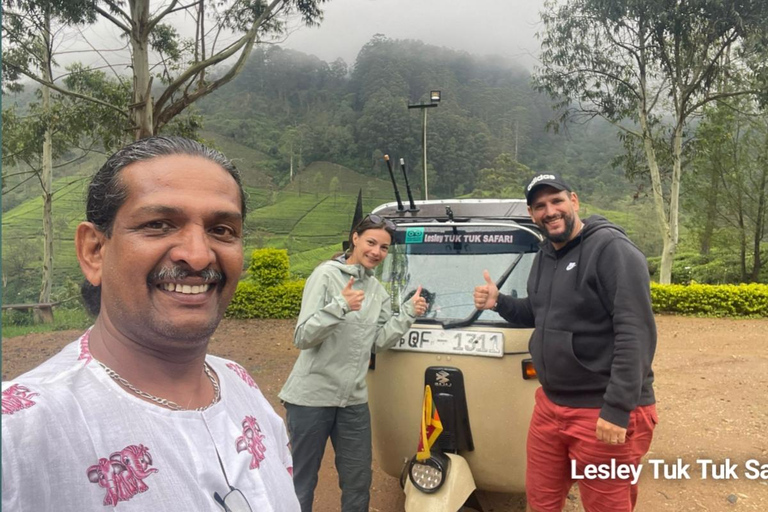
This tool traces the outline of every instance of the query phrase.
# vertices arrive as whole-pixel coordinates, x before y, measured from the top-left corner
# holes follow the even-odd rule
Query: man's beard
[[[543,220],[539,226],[542,230],[544,235],[550,242],[557,243],[564,243],[570,240],[575,224],[575,216],[571,214],[563,214],[562,219],[564,220],[565,226],[564,230],[558,234],[550,234],[546,226],[545,220]]]

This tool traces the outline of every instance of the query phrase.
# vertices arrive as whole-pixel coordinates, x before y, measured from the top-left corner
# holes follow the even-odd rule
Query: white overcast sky
[[[467,51],[474,54],[497,54],[506,56],[528,68],[534,67],[539,46],[535,33],[540,28],[539,13],[543,6],[543,0],[332,0],[322,6],[326,17],[319,28],[303,27],[290,35],[283,46],[315,55],[326,61],[332,61],[341,56],[348,64],[353,64],[360,48],[377,32],[393,39],[419,39],[429,44]]]
[[[324,19],[319,27],[307,27],[292,21],[289,35],[280,42],[282,46],[315,55],[324,61],[331,62],[340,57],[352,66],[362,46],[379,32],[392,39],[416,39],[432,45],[442,46],[479,55],[501,55],[529,69],[535,65],[539,47],[535,34],[540,28],[539,13],[545,0],[331,0],[323,5]],[[105,61],[112,66],[110,72],[122,75],[129,74],[130,57],[125,40],[121,38],[119,30],[107,21],[101,20],[95,24],[81,29],[69,29],[57,37],[56,58],[59,66],[55,75],[60,76],[65,66],[77,60],[88,66],[106,70]],[[168,20],[186,37],[194,37],[194,24],[185,13],[179,13]],[[152,1],[152,12],[162,9],[165,1]],[[228,40],[225,36],[219,43],[224,46]],[[222,65],[231,65],[231,59]],[[99,52],[87,51],[96,48]]]

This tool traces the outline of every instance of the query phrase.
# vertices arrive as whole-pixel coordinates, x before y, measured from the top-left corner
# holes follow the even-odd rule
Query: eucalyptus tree
[[[15,166],[12,173],[22,173],[38,179],[41,187],[43,208],[42,217],[43,239],[42,282],[38,301],[50,302],[53,271],[53,253],[54,231],[52,214],[53,188],[53,159],[62,154],[79,136],[78,127],[84,126],[76,121],[66,128],[64,119],[76,120],[69,115],[72,111],[62,107],[61,102],[54,106],[50,88],[44,85],[39,92],[39,103],[34,103],[28,115],[21,115],[13,109],[3,112],[4,135],[3,140],[3,164],[12,165],[23,162],[27,167],[21,170]],[[33,76],[42,83],[53,83],[53,74],[55,50],[65,26],[69,24],[82,24],[95,20],[85,0],[3,0],[2,35],[4,41],[2,58],[3,80],[3,90],[8,92],[19,91],[23,88],[20,79],[22,75]],[[5,172],[3,178],[4,184],[10,173]]]
[[[329,192],[333,195],[334,201],[334,208],[336,205],[337,198],[339,191],[340,193],[341,187],[340,182],[337,176],[334,176],[331,180],[329,186]]]
[[[50,108],[50,91],[89,102],[100,107],[111,109],[117,117],[115,128],[130,133],[137,139],[152,135],[168,125],[193,103],[231,81],[242,69],[255,44],[265,38],[286,33],[295,16],[308,25],[317,24],[323,16],[319,6],[327,0],[246,0],[196,1],[169,0],[158,2],[146,0],[3,0],[3,87],[7,90],[16,89],[22,77],[41,84],[43,112]],[[102,90],[88,90],[88,83],[80,90],[69,88],[54,73],[54,36],[57,30],[68,25],[93,23],[104,20],[117,28],[117,44],[127,40],[130,53],[130,86],[125,92],[130,95],[106,100]],[[52,279],[53,246],[52,203],[52,140],[49,132],[42,143],[41,183],[44,201],[43,219],[45,254],[43,268],[43,285],[40,302],[49,302]],[[182,20],[184,14],[195,21],[195,37],[190,41],[183,38],[170,22],[172,16]],[[214,77],[209,69],[220,64],[230,63],[234,61],[228,70]],[[111,68],[118,82],[125,82],[119,71],[105,59],[105,67]],[[97,77],[96,70],[80,68],[80,77]],[[91,45],[90,55],[84,58],[103,57],[103,53]],[[44,115],[49,122],[54,116]],[[153,87],[155,77],[160,83]]]
[[[304,136],[307,128],[303,125],[298,127],[290,127],[285,129],[278,142],[278,153],[282,156],[287,158],[289,162],[289,182],[292,183],[295,175],[303,169],[303,164],[302,149],[304,142]]]
[[[323,17],[319,6],[327,0],[196,0],[192,1],[174,0],[157,1],[145,0],[76,0],[83,15],[92,20],[106,22],[116,29],[115,47],[126,41],[131,56],[127,66],[131,75],[131,96],[126,109],[111,105],[128,119],[127,127],[136,139],[155,134],[196,101],[230,82],[242,69],[256,43],[285,35],[297,20],[309,25],[318,24]],[[9,67],[15,72],[65,94],[66,90],[49,79],[36,75],[22,63],[13,62]],[[174,24],[192,19],[196,32],[193,38],[183,38]],[[104,56],[103,51],[83,50],[92,59]],[[219,74],[211,73],[212,67],[226,64],[231,66]],[[103,67],[111,67],[118,76],[120,71],[105,58]]]
[[[699,199],[689,198],[687,202],[693,215],[690,222],[694,223],[700,235],[701,253],[708,253],[715,240],[726,240],[719,244],[720,253],[736,250],[738,254],[740,281],[759,281],[764,262],[762,254],[768,232],[768,113],[755,102],[742,99],[719,103],[705,110],[705,117],[696,129],[696,138],[693,144],[695,166],[686,183]]]
[[[722,91],[717,87],[719,77],[737,74],[751,66],[755,77],[766,77],[766,61],[754,58],[761,45],[745,44],[752,38],[763,39],[768,32],[768,2],[758,0],[547,0],[542,16],[543,23],[541,63],[533,78],[538,88],[556,98],[557,117],[553,125],[600,116],[617,126],[627,139],[641,147],[650,177],[658,226],[663,238],[660,278],[661,283],[670,283],[672,265],[679,240],[680,187],[683,170],[683,148],[692,119],[710,102],[729,97],[762,93],[766,86],[752,82],[743,89]],[[658,153],[661,149],[669,154],[668,168],[661,168],[665,163]]]

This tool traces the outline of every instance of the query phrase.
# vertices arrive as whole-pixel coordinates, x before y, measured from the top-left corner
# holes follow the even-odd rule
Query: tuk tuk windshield
[[[483,270],[487,269],[492,277],[496,281],[520,258],[506,280],[500,288],[501,292],[516,297],[525,297],[527,280],[535,254],[538,250],[539,239],[529,231],[513,225],[509,226],[470,224],[455,226],[442,225],[422,227],[399,226],[395,234],[395,242],[390,248],[387,258],[376,270],[377,277],[390,293],[393,311],[398,312],[400,304],[411,298],[418,286],[422,286],[422,294],[430,305],[422,321],[444,323],[467,318],[474,312],[473,293],[475,286],[483,284]],[[492,311],[483,311],[478,321],[504,321],[499,315]]]

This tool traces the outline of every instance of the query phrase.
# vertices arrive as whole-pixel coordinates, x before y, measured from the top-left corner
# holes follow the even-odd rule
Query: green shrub
[[[2,325],[6,327],[8,326],[27,327],[35,324],[34,314],[32,310],[21,311],[15,310],[2,311]]]
[[[257,249],[253,251],[250,264],[248,270],[251,279],[263,287],[268,287],[275,286],[287,280],[289,276],[289,258],[286,250],[275,249],[271,248],[265,248],[263,249]]]
[[[289,281],[276,286],[268,287],[262,287],[252,281],[241,281],[225,315],[230,318],[246,319],[251,318],[294,318],[298,316],[300,309],[305,280]]]
[[[762,284],[719,285],[699,284],[694,282],[689,285],[670,284],[672,285],[651,284],[651,292],[653,308],[655,312],[679,313],[688,315],[711,316],[739,316],[768,317],[768,285]]]
[[[226,317],[239,319],[256,318],[295,318],[299,314],[305,279],[289,280],[289,259],[285,250],[269,249],[258,249],[253,251],[248,271],[248,278],[240,282],[226,313]]]

